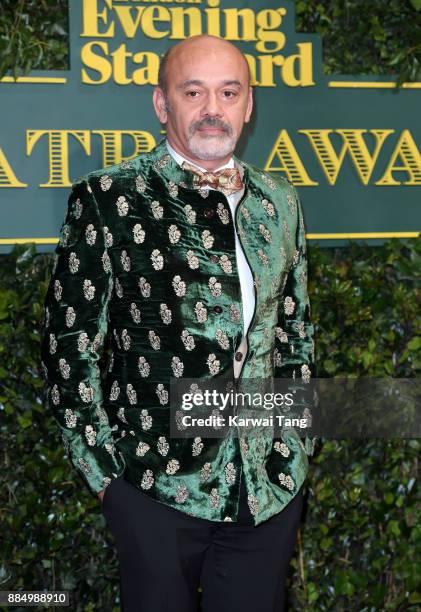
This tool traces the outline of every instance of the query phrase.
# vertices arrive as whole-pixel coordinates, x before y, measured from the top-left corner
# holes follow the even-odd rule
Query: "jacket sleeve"
[[[55,250],[54,264],[44,303],[44,317],[41,327],[41,356],[44,381],[44,400],[46,408],[51,411],[59,427],[64,446],[72,463],[84,478],[91,492],[96,493],[102,490],[124,471],[125,464],[122,455],[116,452],[107,414],[104,409],[99,362],[103,354],[108,325],[108,307],[113,285],[113,275],[97,204],[87,180],[81,179],[74,183],[68,201],[68,210],[60,231],[60,239]]]
[[[278,322],[275,331],[274,369],[274,378],[293,378],[296,392],[294,399],[294,409],[299,408],[299,413],[313,415],[313,385],[306,386],[316,375],[314,347],[314,327],[310,318],[311,311],[308,290],[308,273],[307,248],[305,234],[305,227],[301,202],[295,187],[288,181],[287,196],[296,208],[296,217],[294,251],[293,260],[279,301]],[[307,455],[312,456],[316,439],[305,435],[304,446]]]

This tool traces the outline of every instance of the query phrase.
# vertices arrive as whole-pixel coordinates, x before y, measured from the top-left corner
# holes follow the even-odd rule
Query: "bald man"
[[[249,66],[242,53],[230,43],[212,35],[190,37],[169,49],[162,61],[152,103],[167,135],[151,152],[86,175],[74,184],[46,300],[43,352],[47,399],[60,425],[67,452],[93,493],[101,498],[103,512],[115,540],[120,566],[122,612],[281,612],[284,608],[284,582],[295,542],[302,506],[302,490],[314,441],[289,432],[276,439],[262,435],[171,437],[169,399],[170,381],[185,377],[208,383],[212,378],[227,377],[237,384],[240,379],[285,377],[308,382],[314,371],[314,346],[307,287],[307,256],[302,208],[294,187],[284,178],[277,178],[235,157],[234,151],[244,124],[250,121],[253,105]],[[101,384],[98,365],[108,338],[110,349]]]

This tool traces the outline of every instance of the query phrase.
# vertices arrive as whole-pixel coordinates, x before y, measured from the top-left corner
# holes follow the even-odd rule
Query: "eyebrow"
[[[197,79],[189,79],[176,86],[176,89],[182,89],[192,85],[201,86],[205,85],[205,82],[201,80]],[[240,88],[242,88],[242,83],[238,80],[233,79],[229,80],[224,80],[222,83],[223,86],[235,85],[239,87]]]

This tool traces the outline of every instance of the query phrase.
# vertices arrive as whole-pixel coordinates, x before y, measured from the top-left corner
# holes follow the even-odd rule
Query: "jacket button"
[[[213,253],[210,257],[210,260],[215,263],[218,263],[219,261],[219,256],[214,254]]]
[[[214,216],[215,212],[212,208],[206,207],[208,208],[205,208],[203,213],[205,218],[211,218]]]
[[[221,313],[223,309],[222,308],[220,305],[216,305],[213,307],[213,311],[217,313]]]
[[[243,353],[241,351],[237,351],[235,354],[235,360],[237,361],[241,361],[243,357]]]

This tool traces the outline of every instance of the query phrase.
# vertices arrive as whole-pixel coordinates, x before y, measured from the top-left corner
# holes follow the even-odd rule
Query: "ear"
[[[160,122],[164,124],[167,122],[167,117],[166,102],[164,93],[160,86],[156,86],[154,89],[152,99],[153,97],[153,103],[156,114]]]
[[[247,123],[251,120],[250,119],[252,113],[253,107],[253,89],[250,85],[249,89],[247,107],[245,115],[245,119],[244,122]]]

